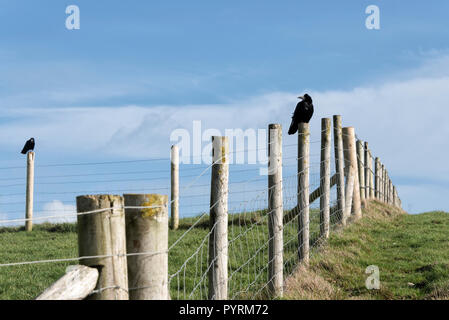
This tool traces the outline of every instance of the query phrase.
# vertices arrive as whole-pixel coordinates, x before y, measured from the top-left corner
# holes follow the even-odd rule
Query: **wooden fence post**
[[[363,147],[363,143],[361,140],[357,140],[356,147],[357,155],[358,173],[359,177],[360,193],[361,202],[365,203],[364,202],[366,197],[365,196],[365,180],[366,182],[365,175],[365,169],[364,171],[365,165],[364,154]]]
[[[382,199],[384,203],[386,203],[387,197],[386,190],[387,192],[386,183],[386,171],[385,166],[386,165],[382,164]]]
[[[379,200],[383,202],[383,176],[382,163],[383,162],[379,161]]]
[[[371,150],[369,150],[370,168],[370,197],[371,199],[375,199],[375,180],[373,163],[374,160],[372,155]]]
[[[345,208],[344,170],[344,155],[343,151],[342,128],[342,123],[340,115],[333,115],[334,139],[334,147],[335,165],[337,177],[337,208],[340,213],[342,220]]]
[[[29,232],[32,231],[33,221],[33,215],[34,181],[34,168],[35,152],[31,151],[27,153],[27,174],[26,197],[26,211],[25,230]]]
[[[309,123],[299,123],[298,130],[298,193],[297,191],[298,199],[298,213],[299,211],[298,220],[298,243],[299,247],[298,251],[299,261],[303,262],[307,266],[309,262],[309,167],[310,145],[310,138]]]
[[[381,196],[380,195],[381,189],[380,184],[381,186],[380,175],[381,168],[380,165],[380,161],[378,157],[376,157],[375,160],[375,198],[378,200],[380,200]]]
[[[214,300],[223,300],[227,299],[228,282],[228,191],[229,169],[229,145],[227,137],[213,136],[212,141],[213,146],[212,155],[213,163],[212,167],[211,182],[210,215],[209,257],[209,264],[210,268],[208,273],[209,279],[209,299]]]
[[[326,239],[329,237],[330,223],[330,179],[331,171],[330,167],[331,149],[331,119],[327,118],[323,118],[321,124],[321,141],[320,176],[321,197],[320,198],[320,236]]]
[[[391,205],[393,205],[393,183],[389,177],[388,182],[388,203]]]
[[[348,175],[349,179],[351,175],[350,173],[353,172],[354,180],[354,189],[352,193],[352,210],[356,219],[361,217],[361,208],[360,187],[358,173],[357,154],[356,147],[355,132],[353,127],[348,127],[343,129],[343,139],[345,155],[345,162],[349,166]],[[345,203],[348,203],[347,199]],[[346,193],[346,198],[348,195]]]
[[[171,210],[171,215],[170,226],[173,230],[177,230],[179,226],[179,149],[177,145],[173,145],[171,148],[171,206],[170,204]]]
[[[268,267],[269,275],[269,282],[268,286],[272,295],[276,297],[282,297],[283,293],[283,199],[282,176],[282,126],[279,124],[269,124],[269,130],[268,153],[269,158],[268,169],[268,217],[269,245],[268,249],[269,255]]]
[[[393,197],[393,201],[392,199],[393,203],[393,206],[397,207],[396,191],[396,189],[394,185],[393,186],[393,191],[392,193]]]
[[[371,178],[370,165],[371,161],[370,160],[370,156],[368,146],[368,142],[365,141],[364,144],[363,148],[364,152],[364,167],[365,185],[365,197],[366,199],[370,199],[370,194],[371,188],[370,184]]]
[[[129,296],[130,300],[165,300],[169,299],[168,277],[168,197],[165,195],[153,194],[124,194],[125,212],[128,276]]]
[[[102,300],[128,300],[128,283],[125,228],[125,221],[123,197],[116,195],[85,195],[76,197],[78,213],[97,211],[93,213],[81,214],[77,215],[78,227],[78,245],[80,257],[91,256],[102,256],[97,258],[80,259],[80,263],[89,267],[94,267],[98,269],[100,274],[96,289],[99,291],[88,297],[89,299]]]
[[[390,179],[389,178],[389,174],[387,170],[386,172],[386,203],[389,204],[390,204],[390,187],[389,183]]]

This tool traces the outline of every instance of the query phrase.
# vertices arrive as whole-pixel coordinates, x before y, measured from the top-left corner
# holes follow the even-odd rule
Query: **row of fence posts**
[[[297,207],[285,214],[283,206],[282,170],[282,128],[280,124],[269,124],[268,149],[269,156],[268,171],[268,211],[267,216],[269,237],[268,256],[268,287],[272,296],[280,297],[283,293],[283,225],[287,219],[298,218],[298,257],[300,262],[307,265],[310,257],[309,240],[309,209],[312,202],[320,197],[320,237],[327,240],[330,232],[330,215],[341,213],[340,223],[345,226],[350,218],[357,219],[361,217],[362,202],[375,199],[400,207],[401,202],[383,164],[376,158],[373,172],[372,167],[373,158],[366,142],[356,141],[354,127],[342,127],[341,116],[335,115],[333,121],[335,166],[337,172],[331,178],[331,119],[323,118],[321,124],[321,148],[320,185],[317,190],[309,192],[310,136],[309,124],[299,123],[298,144]],[[166,195],[148,194],[125,194],[124,196],[112,195],[86,195],[77,197],[78,227],[78,239],[80,263],[98,269],[100,274],[96,289],[90,298],[97,299],[169,299],[168,266],[168,199]],[[228,213],[229,143],[227,137],[213,136],[212,141],[212,158],[210,208],[210,226],[208,267],[208,298],[219,300],[228,299]],[[171,152],[171,214],[170,227],[177,230],[179,223],[179,150],[173,145]],[[333,208],[330,203],[330,187],[337,185],[337,201]]]

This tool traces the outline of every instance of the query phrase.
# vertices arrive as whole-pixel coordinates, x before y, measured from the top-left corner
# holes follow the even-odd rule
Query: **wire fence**
[[[31,265],[55,264],[65,266],[74,263],[82,263],[92,259],[103,259],[142,256],[149,258],[164,255],[168,257],[166,284],[170,299],[217,299],[216,293],[211,289],[212,283],[218,287],[226,287],[226,297],[230,299],[264,299],[274,297],[270,284],[276,276],[269,269],[276,256],[270,255],[270,247],[274,238],[270,231],[270,190],[267,186],[267,176],[260,176],[260,166],[242,165],[229,165],[229,182],[226,187],[226,238],[222,247],[217,247],[217,240],[220,236],[221,225],[210,214],[223,203],[221,198],[212,204],[210,179],[215,162],[209,165],[181,165],[179,207],[181,220],[179,230],[169,230],[167,249],[157,251],[125,252],[80,257],[76,255],[76,242],[72,243],[74,255],[62,257],[53,251],[50,259],[36,256],[26,260],[19,260],[32,255],[0,255],[0,281],[11,276],[12,268],[21,268],[32,273]],[[121,193],[151,193],[168,194],[170,189],[170,158],[129,161],[60,164],[35,166],[46,170],[36,176],[36,202],[38,213],[31,220],[35,222],[74,222],[82,216],[100,214],[121,210],[126,214],[128,210],[168,210],[174,200],[162,205],[123,206],[78,212],[73,195]],[[302,259],[299,253],[304,245],[301,236],[307,228],[309,246],[312,252],[327,239],[324,215],[328,214],[328,227],[330,232],[341,227],[345,211],[339,204],[339,195],[347,193],[351,162],[345,155],[344,185],[337,184],[338,174],[336,147],[332,158],[322,160],[325,146],[321,140],[312,140],[306,169],[309,179],[309,201],[307,209],[310,214],[307,226],[300,222],[306,208],[300,208],[298,200],[301,191],[298,185],[298,178],[305,172],[298,172],[297,144],[282,144],[282,205],[283,209],[282,238],[282,280],[292,274]],[[362,150],[357,153],[358,191],[362,201],[377,199],[400,207],[400,200],[386,172],[372,155],[366,144],[362,144]],[[18,217],[23,215],[24,201],[19,201],[24,194],[15,190],[25,188],[24,177],[12,174],[0,179],[0,225],[6,226],[0,232],[10,232],[12,226],[23,225],[28,219]],[[98,287],[90,294],[101,294],[105,291],[122,291],[130,295],[135,291],[142,291],[152,286],[142,286],[115,285]],[[222,261],[221,252],[226,252],[226,263],[224,275],[219,282],[215,277]],[[18,166],[1,168],[14,173],[25,168]],[[340,151],[348,154],[353,151],[352,147],[344,146]],[[230,154],[248,154],[249,150],[230,151]],[[38,238],[36,245],[46,245],[46,238]],[[330,174],[324,176],[322,168],[329,165]],[[324,206],[321,202],[325,193],[329,201]],[[343,133],[340,138],[344,140],[347,136]],[[81,184],[82,189],[72,188]],[[153,168],[147,170],[149,163]]]

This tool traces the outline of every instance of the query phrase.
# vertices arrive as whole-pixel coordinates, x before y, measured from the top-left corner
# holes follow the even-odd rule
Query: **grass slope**
[[[449,214],[442,212],[432,212],[415,215],[410,215],[376,202],[371,202],[364,212],[364,217],[340,232],[332,234],[327,244],[316,254],[312,256],[309,267],[300,266],[294,275],[287,280],[285,299],[449,299]],[[378,265],[380,273],[380,290],[368,290],[365,286],[365,280],[369,275],[364,273],[368,265]]]
[[[229,239],[233,239],[229,244],[229,296],[234,297],[263,297],[267,277],[268,245],[268,229],[266,211],[258,211],[229,215]],[[169,274],[174,275],[170,286],[172,299],[192,298],[197,299],[207,299],[207,270],[209,222],[206,214],[184,237],[186,230],[199,218],[189,218],[181,219],[179,231],[169,230],[169,246],[183,236],[183,238],[169,251]],[[78,257],[76,224],[43,224],[34,226],[33,232],[27,233],[21,228],[0,228],[0,264],[26,261],[45,260]],[[64,274],[67,266],[77,264],[77,261],[69,261],[27,265],[0,267],[0,299],[33,299]],[[293,272],[297,258],[297,223],[291,221],[284,231],[284,238],[290,242],[285,249],[286,273]],[[319,212],[315,210],[311,215],[313,224],[312,231],[318,232]]]

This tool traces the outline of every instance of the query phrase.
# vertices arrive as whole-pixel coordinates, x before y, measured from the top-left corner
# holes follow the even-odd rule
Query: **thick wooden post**
[[[280,298],[283,294],[283,200],[282,177],[282,126],[279,124],[269,124],[269,131],[268,154],[269,155],[268,172],[268,217],[269,245],[268,249],[269,255],[268,267],[269,275],[269,281],[268,286],[272,295]]]
[[[179,149],[177,145],[173,145],[171,148],[171,207],[171,215],[170,226],[173,230],[177,230],[179,226]]]
[[[342,220],[345,207],[344,170],[344,154],[343,150],[342,129],[342,123],[340,115],[333,115],[334,140],[334,148],[335,164],[337,179],[337,208],[340,213]]]
[[[212,149],[213,162],[211,178],[210,218],[209,256],[209,299],[214,300],[223,300],[227,299],[228,282],[228,190],[229,168],[229,145],[227,137],[212,136],[213,151]]]
[[[355,132],[353,127],[348,127],[343,129],[343,140],[345,155],[345,162],[350,166],[350,170],[348,170],[348,177],[350,177],[350,172],[353,172],[354,178],[354,188],[352,196],[352,211],[356,219],[361,217],[361,209],[360,186],[359,182],[358,171],[357,152],[356,147]],[[348,197],[348,194],[345,195]]]
[[[35,153],[31,150],[27,155],[27,174],[26,197],[26,210],[25,231],[32,231],[33,221],[32,222],[33,217],[33,213],[34,181],[34,167]]]
[[[320,187],[321,191],[320,204],[320,236],[327,239],[329,237],[330,223],[330,181],[331,169],[330,165],[331,157],[331,119],[327,118],[323,118],[321,124],[321,150],[320,173]]]
[[[153,194],[124,194],[125,210],[127,254],[129,296],[130,300],[165,300],[169,299],[168,279],[168,197],[165,195]]]
[[[309,261],[309,174],[310,140],[309,123],[300,123],[298,130],[298,193],[297,191],[298,199],[298,208],[299,212],[298,219],[298,243],[299,247],[298,252],[299,260],[308,266]]]
[[[365,169],[364,171],[365,165],[364,152],[363,147],[363,143],[361,140],[357,140],[357,145],[356,143],[357,149],[357,155],[358,173],[359,177],[360,193],[360,197],[362,202],[364,202],[366,197],[365,196],[365,180],[366,182],[365,175]]]
[[[97,258],[80,259],[80,263],[89,267],[94,267],[98,269],[100,274],[96,288],[97,292],[89,297],[89,299],[102,300],[128,300],[128,281],[126,248],[124,205],[123,198],[117,195],[85,195],[76,197],[78,217],[78,245],[80,257],[91,256],[102,256]],[[93,213],[79,214],[91,211],[97,211]]]
[[[378,157],[376,157],[375,160],[375,196],[377,200],[381,200],[381,170],[380,161]]]

